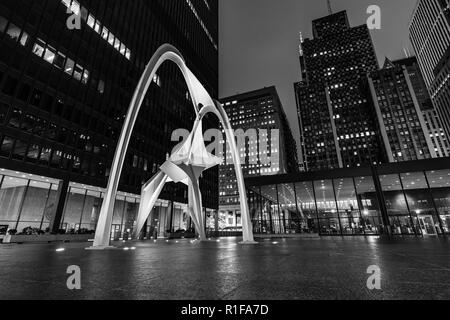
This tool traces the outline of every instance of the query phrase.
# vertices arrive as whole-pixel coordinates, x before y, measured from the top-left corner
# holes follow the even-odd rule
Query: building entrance
[[[430,215],[426,215],[428,216],[420,216],[419,219],[419,224],[423,235],[427,236],[433,236],[437,235],[435,224],[433,217]]]

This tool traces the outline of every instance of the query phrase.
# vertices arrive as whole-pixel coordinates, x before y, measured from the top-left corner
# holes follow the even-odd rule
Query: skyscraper
[[[436,154],[417,98],[408,71],[404,65],[397,65],[386,58],[384,66],[381,70],[373,72],[368,75],[370,90],[375,107],[380,128],[387,154],[390,162],[398,162],[434,158]]]
[[[397,66],[405,67],[409,77],[421,111],[422,111],[426,126],[426,132],[430,137],[437,157],[445,157],[450,156],[450,142],[445,132],[440,118],[428,91],[416,57],[411,57],[391,62]]]
[[[367,81],[367,73],[378,70],[378,63],[370,34],[367,25],[351,27],[346,12],[342,11],[313,21],[313,39],[306,39],[301,43],[300,58],[302,69],[302,81],[295,84],[298,112],[301,134],[302,162],[305,169],[310,171],[376,164],[387,160],[380,136],[375,111],[364,90],[364,86]]]
[[[415,50],[420,68],[424,76],[427,87],[437,110],[447,135],[450,136],[450,0],[419,0],[414,11],[409,28],[411,41]]]
[[[0,153],[1,183],[0,221],[13,229],[31,228],[74,231],[82,229],[95,229],[96,222],[118,138],[133,92],[148,61],[159,46],[169,42],[180,50],[190,68],[213,96],[218,95],[218,0],[152,1],[91,0],[33,1],[18,0],[0,2],[0,117],[1,149]],[[184,79],[175,65],[167,63],[160,68],[146,97],[131,140],[120,184],[113,224],[113,234],[133,228],[141,187],[157,170],[176,143],[171,141],[172,131],[179,128],[191,129],[195,114]],[[163,234],[168,230],[189,228],[186,216],[187,188],[173,184],[166,187],[151,224]],[[218,170],[206,172],[201,182],[205,207],[214,209],[218,208]],[[81,29],[70,30],[65,22],[75,13],[81,17]]]
[[[241,145],[241,155],[244,177],[290,173],[298,172],[298,160],[296,144],[285,113],[275,87],[274,86],[222,99],[234,130],[241,130],[246,134],[245,145]],[[219,168],[220,208],[221,219],[227,226],[240,225],[239,197],[236,178],[230,154],[226,154],[226,162]],[[272,145],[271,141],[276,138],[273,130],[278,130],[279,134],[278,139],[280,143]],[[266,163],[261,159],[265,154],[275,161],[271,163]],[[252,139],[251,131],[258,134],[253,136],[258,139]]]

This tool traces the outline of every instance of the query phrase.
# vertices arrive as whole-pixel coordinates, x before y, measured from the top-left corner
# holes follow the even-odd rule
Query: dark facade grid
[[[8,23],[0,34],[2,43],[6,49],[0,52],[0,113],[2,140],[1,157],[11,160],[4,163],[16,170],[23,168],[37,172],[46,167],[49,175],[59,179],[68,179],[102,187],[106,186],[106,178],[126,110],[141,72],[151,55],[158,46],[166,42],[172,43],[181,49],[190,67],[206,85],[213,95],[217,95],[217,52],[205,35],[194,48],[184,37],[180,27],[175,26],[182,18],[187,25],[194,27],[199,23],[186,3],[179,1],[171,9],[171,20],[164,20],[159,14],[166,9],[156,2],[148,3],[144,1],[82,1],[81,5],[90,12],[131,49],[131,57],[129,61],[93,30],[84,25],[81,30],[68,31],[64,23],[68,16],[64,5],[59,1],[17,1],[0,4],[0,15]],[[152,86],[147,96],[133,135],[122,178],[120,189],[139,194],[141,184],[151,177],[173,146],[170,137],[173,130],[179,128],[189,129],[195,115],[190,101],[187,97],[187,87],[180,73],[174,65],[164,64],[158,73],[158,80]],[[35,50],[35,43],[40,43],[44,50],[64,56],[89,72],[87,77],[76,80],[61,69],[55,60],[51,63],[38,56]],[[217,194],[213,191],[217,186],[217,170],[205,173],[201,189],[208,189],[205,193],[205,206],[214,208],[217,204]],[[186,190],[182,187],[169,185],[162,196],[168,199],[186,200]],[[28,35],[24,46],[19,40],[14,40],[6,33],[12,23]],[[214,24],[216,1],[211,1],[211,18],[203,18],[210,24]],[[218,125],[213,119],[206,126]],[[218,35],[213,26],[213,35]],[[198,33],[192,32],[192,38]]]
[[[397,65],[387,60],[382,70],[376,72],[372,72],[369,76],[369,81],[373,88],[373,97],[375,106],[379,112],[377,116],[383,133],[388,137],[385,143],[390,160],[396,162],[424,159],[428,159],[437,156],[432,145],[419,103],[415,95],[409,75],[405,66]]]
[[[245,160],[242,164],[244,176],[271,175],[282,172],[298,172],[298,160],[296,143],[294,139],[285,113],[282,106],[275,87],[266,88],[222,99],[231,122],[232,126],[235,130],[241,129],[245,132],[248,130],[257,130],[257,134],[260,135],[260,130],[267,130],[268,148],[272,139],[271,129],[279,129],[279,135],[280,149],[277,153],[280,158],[277,168],[277,172],[267,171],[273,169],[273,165],[265,165],[261,163],[261,145],[252,145],[250,139],[246,139],[245,146],[245,150],[240,150],[241,154],[245,154]],[[221,166],[219,171],[220,201],[220,206],[235,206],[239,204],[236,176],[235,177],[234,166],[229,164],[232,160],[227,154],[227,163]],[[250,163],[251,156],[259,155],[257,164]],[[274,154],[273,145],[268,152],[269,158]]]
[[[304,166],[306,170],[317,170],[344,167],[355,167],[367,164],[375,164],[385,161],[386,156],[381,141],[373,107],[364,89],[367,73],[378,70],[378,63],[370,34],[366,25],[350,27],[345,11],[313,21],[314,39],[305,39],[301,45],[301,60],[303,80],[295,86],[301,135]]]
[[[440,117],[442,121],[447,137],[450,137],[450,48],[448,48],[447,52],[442,58],[438,66],[435,70],[435,74],[436,78],[431,87],[431,92],[433,92],[433,98]],[[447,11],[450,11],[448,8]]]

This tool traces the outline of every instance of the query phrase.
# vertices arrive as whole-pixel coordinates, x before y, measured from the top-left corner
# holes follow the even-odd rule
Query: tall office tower
[[[447,137],[450,137],[450,0],[419,0],[414,11],[409,28],[411,41],[415,50],[418,62],[426,83],[429,92],[442,122]]]
[[[387,160],[380,136],[375,111],[365,92],[364,85],[367,81],[367,73],[378,70],[378,63],[370,34],[366,25],[350,27],[346,12],[342,11],[317,20],[313,21],[313,31],[314,39],[305,39],[301,45],[300,56],[303,78],[301,82],[295,84],[296,97],[301,134],[302,162],[307,171],[313,171],[337,168],[376,164]]]
[[[241,151],[241,159],[245,159],[242,164],[245,177],[298,172],[298,160],[296,144],[285,113],[275,87],[272,86],[258,90],[221,99],[224,105],[234,130],[241,130],[246,134],[245,147],[242,143]],[[224,152],[226,156],[226,162],[219,169],[219,197],[221,221],[228,227],[241,225],[238,189],[231,155]],[[271,142],[278,140],[279,150],[277,145]],[[278,130],[280,138],[276,137],[277,132],[272,130]],[[270,157],[271,163],[266,162]],[[263,159],[266,154],[267,160]]]
[[[441,120],[433,103],[427,88],[419,66],[416,57],[409,57],[401,60],[393,61],[392,62],[395,66],[405,67],[409,77],[425,121],[427,133],[430,137],[437,157],[446,157],[450,156],[450,142],[444,130]]]
[[[376,112],[385,148],[390,162],[398,162],[425,159],[436,157],[436,153],[429,135],[419,102],[414,91],[414,88],[406,66],[400,65],[396,65],[386,58],[383,68],[368,75],[369,86]]]
[[[104,191],[121,129],[134,91],[147,63],[160,45],[170,43],[177,47],[183,55],[189,67],[214,97],[218,92],[218,0],[167,1],[163,0],[86,0],[18,1],[0,1],[0,147],[0,223],[20,232],[27,227],[42,229],[77,231],[84,229],[95,229]],[[171,141],[172,131],[179,128],[191,129],[195,114],[183,76],[173,63],[167,62],[161,66],[146,96],[132,136],[119,188],[113,223],[114,236],[133,228],[142,184],[154,175],[176,143]],[[185,229],[188,223],[186,219],[187,190],[183,186],[170,184],[165,189],[148,227],[160,229],[162,236],[168,230]],[[218,169],[205,173],[202,183],[205,208],[218,209]],[[73,10],[81,16],[81,29],[70,30],[66,22],[73,14]]]

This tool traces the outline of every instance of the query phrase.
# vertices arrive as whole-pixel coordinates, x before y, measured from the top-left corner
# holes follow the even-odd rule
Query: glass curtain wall
[[[61,229],[67,233],[94,233],[96,228],[103,200],[104,192],[99,188],[71,183],[67,194],[63,217],[61,224]],[[119,193],[116,197],[111,232],[111,239],[116,240],[127,238],[134,229],[139,207],[138,199],[132,195]]]
[[[249,192],[249,202],[255,233],[289,234],[296,233],[318,233],[322,235],[378,235],[382,221],[372,177],[359,177],[357,178],[349,178],[309,181],[254,187]]]
[[[45,232],[56,209],[57,193],[59,181],[21,173],[2,170],[0,177],[0,225],[2,230],[17,230],[17,233],[34,234]]]
[[[354,178],[355,183],[356,195],[359,207],[361,212],[362,220],[361,224],[364,230],[364,235],[375,235],[380,234],[383,224],[380,210],[379,205],[379,201],[377,197],[374,182],[372,177],[364,177],[360,177]]]
[[[411,213],[409,205],[407,201],[406,194],[403,189],[402,180],[399,174],[393,174],[389,175],[379,176],[381,184],[388,214],[390,222],[391,232],[395,235],[417,235],[420,233],[419,229],[417,216],[415,213]]]
[[[436,217],[438,221],[439,219],[441,232],[448,233],[450,232],[450,168],[449,170],[431,171],[426,172],[427,182],[431,189],[431,193],[433,204],[436,209]]]
[[[297,182],[254,187],[249,192],[249,201],[255,233],[285,234],[303,232],[314,232],[323,235],[380,235],[389,227],[393,235],[420,236],[436,236],[450,233],[450,169],[443,170],[411,172],[379,175],[382,194],[378,194],[376,190],[373,176],[350,177],[322,180]],[[384,199],[390,226],[384,226],[380,206],[382,198]]]

